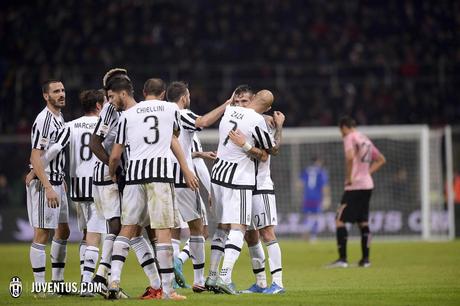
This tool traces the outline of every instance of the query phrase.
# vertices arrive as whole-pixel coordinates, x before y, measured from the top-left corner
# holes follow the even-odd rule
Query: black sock
[[[347,256],[347,252],[346,248],[347,244],[347,237],[348,235],[346,227],[338,227],[336,230],[336,235],[337,239],[338,249],[340,259],[346,261]]]
[[[365,226],[360,228],[361,232],[361,240],[362,258],[365,259],[369,259],[370,244],[370,240],[371,236],[370,233],[369,226]]]

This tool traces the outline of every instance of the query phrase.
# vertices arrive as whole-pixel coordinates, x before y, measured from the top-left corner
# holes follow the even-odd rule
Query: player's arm
[[[57,142],[48,148],[48,150],[42,152],[41,157],[42,165],[45,169],[49,164],[57,155],[60,152],[67,146],[70,141],[70,127],[65,127],[59,131],[58,136]],[[26,176],[25,182],[28,187],[32,179],[37,178],[33,167]]]
[[[31,152],[30,162],[34,170],[33,171],[40,181],[44,188],[49,207],[54,208],[59,207],[59,201],[57,193],[54,190],[45,172],[45,169],[42,163],[41,157],[43,153],[43,150],[33,148]]]
[[[345,152],[345,168],[346,172],[345,181],[345,185],[351,185],[352,183],[352,170],[353,166],[354,154],[355,154],[353,149],[350,149]]]
[[[386,162],[384,155],[379,152],[378,153],[373,161],[370,166],[369,171],[369,172],[371,175],[380,169]]]
[[[236,145],[242,148],[250,157],[258,160],[264,162],[268,159],[268,154],[266,150],[255,147],[248,143],[243,133],[242,134],[240,130],[231,130],[229,133],[229,139]]]
[[[71,132],[69,126],[65,127],[59,131],[58,136],[56,143],[50,146],[42,156],[41,159],[42,157],[43,166],[46,167],[69,143],[70,141],[70,136]]]
[[[274,111],[273,119],[275,127],[275,134],[274,136],[275,144],[269,151],[270,155],[275,155],[279,154],[282,138],[282,132],[283,126],[285,119],[285,117],[283,113],[278,111]]]
[[[117,183],[117,169],[120,163],[122,154],[124,149],[124,145],[117,143],[115,143],[112,148],[111,154],[109,158],[109,164],[108,162],[109,168],[109,174],[111,178],[114,183]]]
[[[171,149],[177,160],[181,169],[184,174],[184,178],[186,182],[187,186],[193,190],[198,190],[199,186],[199,181],[197,177],[195,175],[188,167],[184,153],[176,136],[173,135],[171,142]]]
[[[104,107],[100,114],[97,124],[93,133],[90,138],[90,142],[89,145],[90,149],[96,156],[100,161],[109,166],[109,155],[104,148],[102,144],[105,138],[109,132],[112,128],[117,128],[115,125],[117,121],[115,108],[111,105],[108,105],[108,107]]]
[[[207,167],[203,159],[199,158],[197,158],[192,160],[198,177],[205,188],[207,190],[208,194],[211,194],[211,180],[209,172]]]
[[[91,150],[96,156],[100,161],[107,165],[109,164],[109,156],[107,152],[105,150],[102,144],[103,140],[104,142],[104,137],[97,135],[94,132],[91,136],[89,146]]]
[[[217,153],[212,151],[206,152],[196,151],[198,152],[192,152],[192,158],[194,159],[198,158],[211,160],[215,160],[217,156],[216,154]]]

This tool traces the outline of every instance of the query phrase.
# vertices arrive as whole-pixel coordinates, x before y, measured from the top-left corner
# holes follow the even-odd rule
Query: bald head
[[[273,103],[274,99],[274,97],[270,90],[259,90],[253,98],[251,103],[253,108],[259,113],[264,113],[270,109]]]

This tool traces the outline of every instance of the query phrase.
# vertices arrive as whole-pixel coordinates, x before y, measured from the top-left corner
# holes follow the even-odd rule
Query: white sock
[[[180,246],[181,240],[175,239],[171,239],[171,241],[173,249],[173,254],[174,258],[177,258],[179,256],[180,250]]]
[[[204,285],[205,280],[204,277],[205,255],[205,240],[203,236],[191,236],[189,242],[190,240],[190,250],[193,264],[194,272],[194,284],[200,285]]]
[[[220,262],[225,250],[225,243],[227,239],[227,231],[220,229],[216,229],[213,238],[211,242],[211,248],[210,263],[209,272],[208,276],[213,279],[217,278]]]
[[[45,249],[46,245],[37,243],[32,243],[30,249],[30,259],[34,277],[34,282],[44,283],[45,281],[46,254]]]
[[[174,277],[173,264],[173,248],[171,244],[165,243],[157,243],[157,253],[159,266],[159,270],[161,277],[162,283],[162,287],[165,294],[168,295],[172,292],[172,282]]]
[[[67,245],[67,240],[53,239],[51,246],[50,254],[52,265],[52,281],[64,281],[64,270],[66,261]]]
[[[107,279],[107,275],[111,268],[113,245],[116,238],[116,235],[112,234],[107,234],[104,240],[102,248],[101,257],[98,268],[96,274],[104,278],[105,279]]]
[[[84,260],[84,268],[82,282],[84,282],[88,283],[92,281],[92,277],[94,273],[98,258],[99,252],[99,248],[92,246],[91,246],[86,247],[86,248]]]
[[[180,253],[178,257],[182,262],[183,263],[185,263],[190,257],[190,246],[189,241],[188,239],[184,247]]]
[[[79,248],[80,266],[81,277],[82,275],[83,277],[83,271],[85,255],[85,251],[87,246],[85,240],[82,240],[80,243]]]
[[[280,247],[277,241],[278,240],[274,240],[267,243],[266,242],[268,256],[269,258],[269,265],[272,276],[272,281],[281,287],[283,287],[282,276],[282,259]]]
[[[120,281],[121,277],[121,273],[124,263],[129,252],[130,244],[130,240],[127,238],[122,236],[118,236],[113,244],[112,260],[111,265],[111,281]]]
[[[262,245],[260,241],[254,246],[249,247],[249,251],[251,258],[253,273],[255,274],[256,280],[256,284],[260,287],[264,288],[267,287],[267,283],[265,269],[265,256],[264,251]]]
[[[155,263],[153,249],[147,241],[143,236],[139,236],[131,239],[131,247],[134,251],[137,257],[139,263],[143,269],[150,282],[150,286],[155,289],[159,289],[161,285],[160,277]]]
[[[232,283],[232,271],[235,263],[240,255],[241,249],[244,243],[244,233],[239,230],[230,230],[225,246],[225,253],[221,271],[219,276],[221,277],[224,282],[228,283]]]

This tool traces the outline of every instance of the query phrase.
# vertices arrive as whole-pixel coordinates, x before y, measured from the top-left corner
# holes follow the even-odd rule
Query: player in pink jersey
[[[369,203],[374,185],[371,175],[381,168],[386,161],[385,158],[374,145],[368,137],[356,130],[356,122],[350,117],[342,117],[339,123],[339,127],[343,138],[344,145],[346,174],[345,179],[345,189],[336,217],[336,233],[339,255],[339,259],[330,264],[329,267],[348,267],[346,247],[348,233],[344,223],[357,223],[361,232],[361,238],[362,258],[358,264],[361,267],[370,267],[369,257],[370,233],[368,224],[369,210]]]

